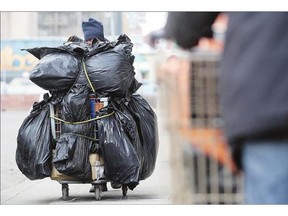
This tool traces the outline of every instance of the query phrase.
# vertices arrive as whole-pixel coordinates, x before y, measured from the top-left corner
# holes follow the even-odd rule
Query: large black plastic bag
[[[39,103],[35,103],[31,112],[25,119],[22,124],[18,132],[17,142],[16,157],[16,162],[18,167],[23,174],[31,180],[40,179],[50,176],[52,168],[51,166],[52,162],[52,157],[53,139],[51,131],[51,127],[50,112],[49,103],[43,101]]]
[[[134,68],[129,61],[120,55],[112,49],[112,50],[105,51],[92,56],[86,59],[85,64],[92,84],[96,92],[103,96],[110,95],[121,97],[125,97],[128,95],[130,86],[131,86],[134,80],[134,74],[135,76]],[[81,82],[87,82],[86,80]]]
[[[139,136],[142,144],[142,167],[140,175],[140,180],[143,180],[149,177],[154,172],[157,157],[159,144],[158,132],[157,117],[155,113],[146,100],[142,96],[138,94],[139,95],[132,95],[127,106],[131,114],[134,118],[137,124]]]
[[[78,179],[83,182],[90,182],[92,179],[91,166],[89,160],[89,154],[91,147],[93,141],[84,137],[71,133],[66,133],[61,135],[57,142],[55,151],[55,155],[53,159],[53,164],[57,170],[59,172],[69,176]]]
[[[123,34],[118,37],[118,39],[114,42],[112,42],[112,43],[114,47],[114,51],[118,53],[127,59],[128,59],[131,64],[135,63],[134,62],[135,56],[132,54],[133,44],[128,36],[124,34]],[[116,44],[113,44],[114,43]]]
[[[127,36],[120,36],[118,40],[108,43],[104,43],[99,46],[94,48],[85,55],[85,66],[87,70],[88,75],[95,90],[102,97],[106,96],[123,97],[129,96],[134,92],[141,86],[134,77],[135,73],[133,65],[134,57],[132,54],[132,49],[133,45],[130,40]],[[82,84],[87,84],[87,78],[85,74],[81,72],[78,82]]]
[[[62,112],[61,114],[64,119],[64,120],[73,121],[81,121],[86,120],[91,118],[91,111],[89,93],[89,89],[87,86],[83,85],[75,84],[70,90],[64,97],[62,103]]]
[[[71,122],[82,122],[91,119],[91,110],[89,94],[89,88],[84,85],[75,84],[70,90],[64,97],[61,104],[62,109],[61,110],[61,117],[64,121]],[[90,137],[93,137],[94,123],[92,121],[79,124],[70,124],[62,123],[62,133],[72,132]]]
[[[71,124],[69,123],[82,122],[91,119],[91,111],[89,93],[89,88],[86,86],[75,84],[70,90],[63,98],[61,105],[61,119],[65,121],[65,123],[61,123],[61,135],[56,144],[56,148],[55,155],[53,160],[53,164],[59,172],[77,179],[84,182],[88,182],[92,180],[91,168],[89,160],[89,156],[94,137],[93,132],[94,128],[93,126],[93,122],[87,122],[76,124]]]
[[[142,173],[143,165],[143,152],[142,148],[143,148],[138,132],[137,124],[136,123],[128,108],[123,101],[119,103],[113,102],[113,107],[114,107],[116,111],[116,115],[115,116],[118,121],[121,125],[124,131],[128,137],[136,152],[140,163],[140,174]]]
[[[81,61],[76,57],[67,52],[61,51],[56,52],[47,54],[41,58],[36,66],[32,70],[29,75],[29,79],[37,85],[46,90],[55,91],[64,91],[69,89],[74,83],[77,77],[80,70],[81,65]]]
[[[139,183],[139,175],[140,163],[135,150],[130,140],[124,131],[120,123],[117,119],[117,115],[121,115],[121,112],[113,115],[103,118],[97,121],[98,126],[99,142],[101,150],[103,154],[104,164],[104,172],[105,176],[109,178],[113,182],[127,185],[132,191]]]

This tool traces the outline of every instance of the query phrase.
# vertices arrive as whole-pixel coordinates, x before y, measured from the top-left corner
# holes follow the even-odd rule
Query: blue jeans
[[[244,182],[245,188],[244,192],[246,204],[288,204],[288,138],[287,140],[259,141],[246,141],[244,144],[242,159],[242,163],[244,172]]]

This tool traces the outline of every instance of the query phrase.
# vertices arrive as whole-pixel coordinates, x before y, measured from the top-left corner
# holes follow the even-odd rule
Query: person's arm
[[[208,38],[212,38],[213,36],[212,26],[215,20],[219,14],[219,12],[169,12],[168,15],[166,24],[164,28],[164,34],[166,39],[176,40],[175,41],[179,46],[185,49],[192,48],[198,44],[200,38],[204,37]]]

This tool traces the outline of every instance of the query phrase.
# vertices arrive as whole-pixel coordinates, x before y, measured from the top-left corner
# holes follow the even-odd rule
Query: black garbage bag
[[[56,47],[34,47],[36,48],[25,49],[21,49],[21,51],[26,51],[30,53],[38,59],[40,59],[49,54],[63,52],[63,50]]]
[[[90,57],[86,59],[85,63],[88,74],[92,84],[95,90],[99,95],[103,96],[112,95],[118,97],[125,97],[129,94],[129,90],[134,80],[134,74],[135,76],[134,68],[127,59],[125,59],[113,50],[109,50]],[[87,83],[86,77],[78,82],[82,83]]]
[[[84,85],[75,84],[63,97],[61,101],[60,117],[64,122],[61,123],[61,134],[56,144],[55,153],[53,160],[53,164],[57,171],[63,174],[70,176],[83,182],[90,182],[92,179],[91,166],[89,160],[89,156],[91,147],[95,141],[93,130],[94,130],[93,123],[94,122],[86,121],[91,119],[91,111],[89,93],[89,88]]]
[[[83,57],[84,53],[88,51],[88,46],[82,39],[78,38],[74,38],[74,41],[66,42],[63,46],[59,46],[58,49],[64,50],[71,54],[79,57]]]
[[[125,97],[129,96],[138,89],[142,85],[135,80],[135,73],[133,64],[134,56],[131,54],[133,45],[130,40],[123,38],[119,37],[117,41],[105,44],[92,50],[86,54],[85,62],[85,67],[89,78],[95,90],[101,97],[108,96],[121,97]],[[82,84],[88,84],[87,79],[87,75],[81,74],[79,78],[78,82]]]
[[[64,91],[68,90],[74,83],[79,73],[81,66],[81,62],[78,57],[71,54],[60,49],[52,48],[45,50],[43,47],[41,50],[43,53],[36,55],[42,57],[37,64],[30,73],[29,78],[30,80],[40,87],[46,90],[55,91]],[[26,51],[31,51],[30,49]]]
[[[53,139],[51,131],[51,127],[50,112],[49,103],[44,101],[38,102],[40,103],[35,103],[31,112],[25,119],[22,124],[18,132],[17,141],[16,158],[16,162],[18,167],[23,174],[31,180],[42,179],[51,175],[52,154],[53,144]]]
[[[88,51],[88,47],[86,43],[84,43],[82,39],[78,38],[79,39],[74,38],[75,40],[76,41],[65,42],[64,45],[56,47],[38,47],[27,49],[21,49],[21,51],[26,51],[30,53],[38,59],[42,59],[45,56],[49,54],[56,53],[67,53],[67,52],[75,56],[82,56],[84,52]]]
[[[89,155],[91,147],[93,141],[86,137],[80,136],[76,134],[70,133],[65,133],[60,136],[56,144],[55,154],[52,162],[57,171],[61,173],[77,179],[83,182],[88,182],[92,181],[92,177],[91,166],[89,160]]]
[[[126,34],[123,34],[119,36],[117,40],[111,43],[115,48],[114,47],[115,52],[119,53],[119,54],[127,59],[132,65],[134,62],[135,56],[132,54],[133,44],[130,39]]]
[[[130,140],[124,131],[123,128],[116,115],[120,116],[122,113],[117,113],[104,118],[97,121],[98,126],[99,142],[104,161],[104,172],[105,176],[111,180],[112,182],[127,185],[130,190],[133,190],[139,183],[139,175],[140,163],[135,150]],[[107,114],[106,112],[99,114]]]
[[[124,58],[129,61],[132,66],[134,63],[135,56],[132,53],[133,46],[134,46],[130,39],[126,34],[123,34],[119,36],[117,40],[111,43],[114,47],[114,51],[121,55]],[[142,83],[140,83],[134,78],[129,88],[128,93],[126,96],[127,97],[133,94],[134,93],[141,87]],[[134,71],[134,66],[133,69]],[[135,76],[135,71],[134,74]]]
[[[84,122],[90,119],[91,119],[91,110],[89,94],[89,88],[84,85],[75,84],[70,90],[64,97],[61,104],[61,117],[64,121],[73,123],[78,122],[83,122],[83,123],[76,124],[62,123],[61,127],[62,133],[66,133],[71,132],[83,135],[90,137],[93,137],[94,123],[90,121]]]
[[[69,121],[83,121],[91,118],[91,111],[89,94],[90,90],[87,86],[83,85],[75,84],[70,90],[64,97],[62,101],[62,110],[61,114],[63,119]]]
[[[146,100],[142,96],[138,94],[139,95],[132,95],[129,99],[129,101],[127,106],[131,114],[136,122],[140,139],[142,144],[142,164],[140,176],[140,180],[143,180],[149,177],[154,172],[157,157],[159,144],[158,130],[157,121],[157,117],[155,113]]]
[[[140,169],[139,171],[140,175],[142,173],[143,161],[143,154],[142,145],[138,132],[138,130],[136,122],[124,102],[122,100],[120,103],[113,101],[112,101],[111,105],[116,111],[115,116],[118,121],[121,125],[123,129],[123,130],[128,137],[135,150],[139,160],[140,165]]]

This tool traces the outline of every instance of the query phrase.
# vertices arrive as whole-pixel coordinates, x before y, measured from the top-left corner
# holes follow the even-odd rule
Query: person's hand
[[[159,30],[153,31],[149,33],[149,34],[144,37],[144,41],[150,46],[154,48],[155,48],[157,43],[159,39],[163,39],[164,37],[164,33],[163,29],[161,29]]]
[[[93,44],[93,40],[95,39],[91,39],[84,42],[89,46],[91,46]]]
[[[69,37],[67,41],[68,42],[82,42],[84,41],[80,38],[74,35],[73,35]]]

